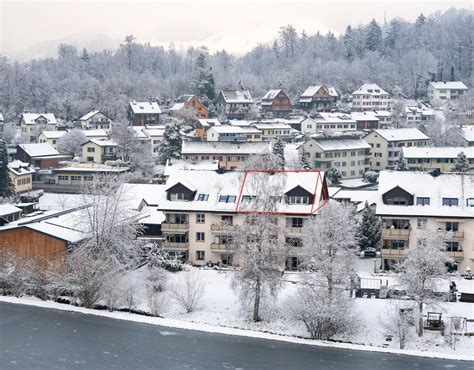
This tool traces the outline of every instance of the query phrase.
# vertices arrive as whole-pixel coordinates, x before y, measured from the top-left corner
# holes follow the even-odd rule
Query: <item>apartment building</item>
[[[172,173],[167,182],[167,186],[157,209],[165,213],[165,221],[160,225],[165,240],[162,245],[165,250],[181,255],[195,265],[201,265],[208,261],[227,264],[232,264],[232,235],[236,225],[242,225],[246,212],[241,210],[243,204],[256,196],[251,191],[252,186],[243,186],[244,174],[240,172],[229,172],[222,174],[213,171],[179,170]],[[282,231],[278,237],[283,238],[289,246],[287,261],[287,268],[296,269],[304,256],[301,240],[301,233],[305,220],[314,215],[327,201],[327,189],[323,173],[318,171],[290,172],[278,172],[270,176],[275,176],[275,181],[279,181],[285,176],[283,194],[274,194],[279,200],[275,213]],[[251,181],[252,173],[248,173],[245,181]]]
[[[330,168],[337,168],[341,173],[343,179],[360,178],[369,170],[370,164],[370,145],[363,140],[354,136],[346,137],[328,138],[324,137],[318,138],[314,138],[301,145],[300,152],[303,150],[309,154],[311,168],[324,171]]]
[[[445,239],[447,255],[453,259],[455,263],[452,267],[462,272],[469,266],[473,267],[474,257],[474,174],[443,174],[436,176],[420,172],[403,172],[381,171],[379,178],[379,187],[376,212],[383,219],[382,242],[382,256],[383,266],[386,270],[405,257],[410,248],[415,248],[422,238],[424,229],[440,233]]]
[[[239,167],[252,155],[258,155],[271,152],[271,143],[267,142],[239,143],[225,142],[183,142],[182,147],[182,160],[199,161],[219,160],[219,168],[225,170],[233,170]]]
[[[357,131],[357,123],[350,115],[343,113],[335,112],[337,113],[325,113],[321,112],[316,115],[311,117],[308,117],[301,122],[301,132],[309,135],[321,132],[336,132]]]
[[[36,172],[34,168],[28,163],[23,162],[18,160],[14,160],[8,164],[9,175],[14,186],[15,193],[18,194],[32,190],[32,174]]]
[[[36,143],[39,135],[42,130],[48,130],[50,131],[57,130],[57,122],[55,117],[53,113],[29,113],[25,112],[20,115],[20,121],[21,137],[25,143]]]
[[[247,90],[221,90],[216,100],[216,106],[219,113],[225,116],[230,119],[234,118],[236,119],[240,119],[244,118],[247,114],[251,112],[254,102],[249,91]]]
[[[375,130],[363,137],[363,140],[367,142],[371,147],[370,168],[376,170],[380,170],[393,168],[400,157],[400,154],[403,147],[426,147],[429,141],[429,137],[424,134],[416,128],[401,128],[399,129],[381,129]]]
[[[107,115],[99,110],[94,110],[82,116],[79,120],[79,124],[83,130],[104,130],[108,134],[110,134],[112,130],[112,119]]]
[[[468,91],[468,87],[464,83],[460,81],[442,81],[438,82],[430,82],[428,86],[428,97],[431,104],[441,101],[449,100],[453,100],[459,98],[464,92]]]
[[[330,111],[336,109],[337,107],[338,94],[334,87],[325,85],[314,85],[307,88],[298,99],[298,108],[308,111],[314,110],[325,111]]]
[[[259,130],[262,134],[263,141],[271,141],[278,137],[285,141],[291,141],[294,137],[295,131],[292,127],[285,123],[275,122],[257,122],[252,124],[252,126]]]
[[[138,102],[134,101],[130,102],[128,106],[127,113],[130,125],[135,126],[159,125],[160,114],[162,113],[161,109],[157,101],[151,99],[148,101]]]
[[[117,144],[112,140],[106,140],[92,139],[81,145],[82,147],[82,157],[88,162],[93,162],[98,164],[102,164],[110,160],[117,160]]]
[[[469,161],[471,169],[474,169],[474,147],[409,147],[405,147],[402,151],[408,167],[413,170],[438,170],[441,172],[450,172],[459,153],[463,152]]]
[[[215,125],[217,126],[210,127],[207,131],[207,136],[206,134],[207,141],[211,141],[213,142],[217,141],[224,142],[261,142],[263,138],[262,131],[255,127],[250,126],[246,127],[229,125]]]
[[[389,94],[376,84],[370,83],[365,83],[358,89],[352,93],[352,109],[355,111],[366,111],[383,110],[387,110],[388,106]]]
[[[260,104],[262,113],[270,115],[274,117],[286,117],[291,113],[292,109],[292,104],[290,99],[284,91],[280,89],[273,90],[269,90],[262,98]]]

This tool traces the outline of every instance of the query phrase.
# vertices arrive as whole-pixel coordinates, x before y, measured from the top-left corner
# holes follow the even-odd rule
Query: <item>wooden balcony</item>
[[[163,233],[164,232],[180,231],[182,232],[187,231],[189,228],[189,224],[187,223],[173,223],[163,222],[161,225]]]
[[[301,234],[303,229],[302,227],[296,227],[286,226],[285,229],[286,233],[293,234]]]
[[[409,239],[410,233],[410,229],[400,229],[384,228],[386,229],[382,229],[382,238],[385,239],[391,239],[395,240],[400,239]]]
[[[224,232],[228,231],[228,232],[236,230],[234,225],[222,224],[211,224],[211,231],[220,232]]]
[[[397,258],[406,257],[406,255],[408,251],[407,249],[398,249],[382,248],[381,251],[382,258]]]
[[[462,251],[446,251],[446,253],[448,256],[449,257],[457,260],[461,260],[464,259],[464,252]]]
[[[221,243],[211,243],[211,252],[216,253],[231,253],[234,251],[230,246],[229,244]]]
[[[185,250],[189,248],[189,242],[163,242],[162,245],[163,248],[170,249]]]

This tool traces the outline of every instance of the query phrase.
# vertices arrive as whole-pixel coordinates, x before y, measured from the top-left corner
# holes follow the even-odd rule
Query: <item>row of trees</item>
[[[167,49],[138,43],[132,35],[127,36],[118,50],[90,53],[86,50],[78,51],[74,46],[62,44],[58,49],[58,57],[24,62],[12,62],[5,56],[0,58],[0,109],[9,121],[23,111],[54,111],[59,118],[69,121],[79,118],[85,112],[99,108],[113,116],[118,121],[125,121],[127,103],[131,100],[158,97],[165,102],[182,94],[192,92],[208,102],[214,101],[216,90],[227,88],[237,88],[239,84],[261,96],[270,88],[282,87],[293,97],[298,96],[308,85],[322,83],[334,85],[341,93],[350,93],[366,81],[375,82],[389,91],[400,91],[415,98],[424,95],[428,79],[446,80],[454,77],[472,86],[472,34],[465,31],[473,28],[473,11],[451,9],[444,13],[436,13],[429,16],[420,15],[414,23],[395,18],[382,26],[374,20],[368,24],[358,26],[348,25],[344,33],[338,36],[332,33],[308,35],[305,31],[298,32],[292,25],[283,26],[272,45],[259,45],[243,56],[234,56],[223,50],[212,54],[204,47],[179,52],[172,46]]]

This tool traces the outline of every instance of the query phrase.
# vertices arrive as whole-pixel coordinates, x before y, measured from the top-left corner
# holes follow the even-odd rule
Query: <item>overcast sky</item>
[[[74,1],[0,0],[0,52],[12,55],[22,52],[33,55],[63,40],[76,43],[80,46],[100,47],[118,44],[128,34],[134,34],[138,41],[167,46],[172,41],[178,47],[206,45],[211,51],[224,48],[233,52],[241,53],[251,49],[258,43],[271,41],[281,25],[292,24],[300,31],[304,28],[308,34],[331,31],[341,33],[347,24],[365,23],[374,18],[381,22],[397,17],[413,20],[421,13],[427,14],[446,10],[451,7],[473,9],[472,0],[418,1],[414,0],[398,1],[381,0],[373,1],[334,0],[328,1],[249,0],[239,1],[226,0],[214,1],[204,0],[182,1],[101,1],[79,0]],[[96,40],[96,45],[90,42]]]

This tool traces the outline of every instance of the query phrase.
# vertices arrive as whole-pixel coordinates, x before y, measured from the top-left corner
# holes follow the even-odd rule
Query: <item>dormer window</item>
[[[443,206],[458,206],[458,198],[443,198],[442,201]]]
[[[171,201],[180,201],[185,200],[185,194],[183,193],[171,193],[170,198]]]
[[[308,196],[289,196],[288,199],[288,203],[291,204],[306,204],[306,205],[310,203],[309,198]]]
[[[236,196],[230,195],[220,195],[219,198],[219,202],[222,203],[235,203],[236,199]]]
[[[415,204],[424,206],[426,205],[430,205],[430,198],[428,197],[417,197],[417,203]]]
[[[199,194],[197,200],[200,201],[208,201],[209,195],[210,194]]]

